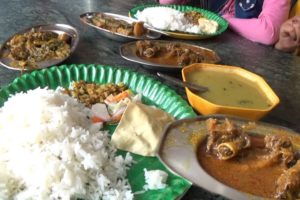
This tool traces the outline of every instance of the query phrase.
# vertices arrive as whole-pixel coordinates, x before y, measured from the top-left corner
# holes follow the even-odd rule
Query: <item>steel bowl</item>
[[[192,182],[193,184],[213,193],[218,194],[233,200],[245,200],[249,199],[262,200],[269,199],[262,197],[256,196],[236,189],[228,186],[219,181],[206,172],[202,167],[197,157],[199,144],[206,138],[206,120],[210,118],[215,118],[221,120],[227,118],[231,121],[240,126],[243,125],[248,124],[249,121],[244,119],[227,115],[211,115],[209,116],[200,116],[193,118],[184,119],[173,122],[167,126],[161,140],[158,150],[157,155],[165,166],[174,173]],[[290,129],[272,124],[260,122],[256,122],[256,127],[251,130],[251,133],[260,135],[281,133],[290,134],[292,142],[299,146],[300,140],[300,135]],[[194,136],[192,140],[190,136]]]

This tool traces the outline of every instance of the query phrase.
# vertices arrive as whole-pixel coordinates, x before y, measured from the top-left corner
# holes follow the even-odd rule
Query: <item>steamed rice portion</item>
[[[68,199],[79,197],[83,199],[133,199],[133,195],[125,173],[133,159],[128,153],[126,157],[116,156],[116,149],[111,145],[108,133],[100,130],[101,124],[92,124],[87,116],[90,116],[90,110],[76,100],[69,96],[56,91],[45,89],[30,90],[26,93],[20,93],[11,97],[0,110],[0,199]]]
[[[158,29],[165,30],[173,31],[177,31],[193,33],[202,33],[201,28],[197,25],[190,24],[184,16],[184,13],[171,8],[165,7],[150,7],[136,13],[136,18],[141,21],[143,21],[148,24]]]

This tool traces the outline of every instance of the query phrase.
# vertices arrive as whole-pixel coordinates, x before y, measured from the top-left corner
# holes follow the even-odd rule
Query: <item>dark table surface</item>
[[[120,42],[110,40],[103,37],[94,29],[84,26],[79,19],[79,15],[86,12],[94,11],[109,12],[126,15],[131,8],[137,5],[145,4],[154,2],[149,1],[125,0],[127,1],[113,0],[50,0],[46,1],[40,0],[1,0],[0,13],[0,42],[1,44],[10,36],[16,32],[31,26],[40,24],[61,23],[69,24],[77,28],[80,33],[80,42],[74,54],[62,64],[78,64],[82,63],[87,64],[93,63],[98,64],[104,64],[114,66],[122,66],[133,69],[140,72],[155,76],[155,72],[145,69],[142,65],[130,62],[121,58],[118,50]],[[258,74],[264,77],[277,94],[281,100],[280,105],[273,110],[269,115],[261,120],[285,126],[300,132],[300,57],[295,56],[278,51],[273,48],[254,43],[243,38],[228,30],[223,34],[214,38],[203,40],[190,40],[185,42],[209,48],[217,52],[220,56],[223,64],[239,66]],[[209,193],[197,187],[192,187],[182,199],[201,199],[220,198]],[[20,75],[20,72],[0,67],[0,87],[4,86]],[[166,83],[185,98],[186,98],[184,91],[168,83]],[[175,40],[166,36],[161,39],[170,40]],[[180,72],[170,75],[180,77]]]

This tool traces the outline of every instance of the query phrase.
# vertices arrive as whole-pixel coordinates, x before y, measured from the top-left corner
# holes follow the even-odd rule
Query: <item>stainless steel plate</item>
[[[145,68],[156,70],[165,71],[177,71],[182,69],[182,66],[177,65],[173,65],[163,64],[152,62],[141,57],[137,55],[136,43],[135,42],[132,42],[121,45],[119,49],[120,55],[125,59],[134,62],[142,64]],[[221,61],[221,60],[217,53],[213,50],[190,44],[181,42],[176,42],[160,40],[156,40],[155,42],[159,42],[162,45],[167,45],[173,43],[179,44],[191,47],[203,52],[208,55],[210,56],[208,57],[204,56],[205,58],[206,59],[202,62],[209,63],[217,63]]]
[[[60,35],[61,34],[65,34],[69,37],[68,40],[71,47],[71,50],[69,55],[68,56],[61,59],[49,59],[41,62],[37,62],[38,68],[34,68],[36,69],[40,69],[49,67],[60,63],[67,59],[75,50],[78,44],[79,40],[79,34],[76,28],[66,24],[50,24],[48,25],[40,25],[34,26],[18,32],[12,36],[7,39],[3,44],[0,49],[0,64],[5,67],[14,70],[18,70],[25,71],[32,70],[34,69],[24,68],[20,68],[14,67],[10,64],[12,61],[12,59],[6,57],[7,54],[9,50],[7,49],[5,44],[12,39],[15,35],[19,34],[23,34],[32,30],[33,29],[41,31],[47,31],[56,33]]]
[[[200,141],[205,138],[206,126],[205,120],[211,117],[217,118],[222,120],[226,117],[235,123],[240,125],[248,123],[248,121],[239,118],[222,115],[214,115],[212,116],[202,116],[194,118],[180,120],[172,123],[166,128],[165,132],[158,151],[158,157],[170,170],[192,182],[192,183],[209,191],[234,200],[253,199],[257,199],[261,200],[266,198],[257,197],[247,193],[241,192],[226,185],[218,181],[207,173],[200,165],[196,156],[198,145],[191,141],[191,134],[200,134],[195,138]],[[293,143],[299,144],[300,140],[300,136],[290,129],[270,124],[260,122],[256,122],[256,128],[250,131],[257,134],[287,133],[291,134]]]
[[[97,26],[91,23],[90,20],[92,18],[96,15],[99,14],[103,14],[112,17],[117,20],[121,20],[125,21],[129,23],[138,22],[138,20],[128,17],[121,15],[110,13],[93,12],[89,12],[81,15],[80,16],[80,20],[85,24],[98,30],[100,34],[110,39],[123,42],[126,42],[134,40],[145,39],[157,39],[162,36],[161,35],[160,33],[149,30],[148,30],[147,34],[143,34],[145,35],[139,37],[135,36],[128,36],[117,33],[112,32],[108,30]]]

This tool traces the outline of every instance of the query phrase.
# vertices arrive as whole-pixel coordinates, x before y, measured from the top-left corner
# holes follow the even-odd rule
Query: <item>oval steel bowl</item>
[[[47,25],[38,25],[30,27],[18,32],[7,39],[3,44],[0,49],[0,64],[5,67],[9,69],[15,70],[26,71],[30,71],[30,70],[46,68],[60,63],[67,59],[75,50],[78,44],[79,40],[79,33],[76,28],[66,24],[49,24]],[[23,34],[32,30],[32,29],[36,29],[35,30],[52,32],[56,33],[60,35],[62,34],[66,34],[69,38],[68,39],[68,44],[69,42],[71,48],[70,50],[70,54],[67,56],[61,59],[49,59],[44,61],[38,62],[37,63],[38,67],[36,68],[18,68],[11,65],[12,59],[5,56],[8,52],[9,51],[6,46],[5,44],[11,40],[14,36],[19,34]]]
[[[199,163],[197,156],[198,146],[205,137],[206,127],[206,120],[212,117],[221,120],[228,119],[239,125],[247,124],[250,121],[235,117],[226,115],[211,115],[209,116],[200,116],[193,118],[179,120],[172,123],[166,128],[159,147],[158,154],[159,159],[172,171],[190,181],[194,184],[209,191],[223,196],[233,200],[255,199],[260,200],[267,199],[236,190],[220,182],[206,172]],[[295,148],[299,149],[300,137],[297,133],[287,128],[271,124],[260,122],[256,122],[256,128],[250,131],[254,134],[279,134],[286,133],[291,135],[291,139],[295,145]]]
[[[90,12],[79,15],[81,16],[80,17],[80,20],[85,24],[98,30],[101,35],[110,39],[122,42],[126,42],[135,40],[144,39],[157,39],[161,37],[161,35],[160,33],[149,30],[148,31],[147,33],[141,36],[128,36],[118,33],[113,32],[107,29],[99,27],[91,23],[90,20],[92,18],[96,15],[99,14],[103,14],[111,17],[117,20],[121,20],[131,24],[131,23],[136,22],[138,22],[138,20],[128,17],[125,16],[112,13],[91,12]],[[147,26],[144,27],[147,28]]]

